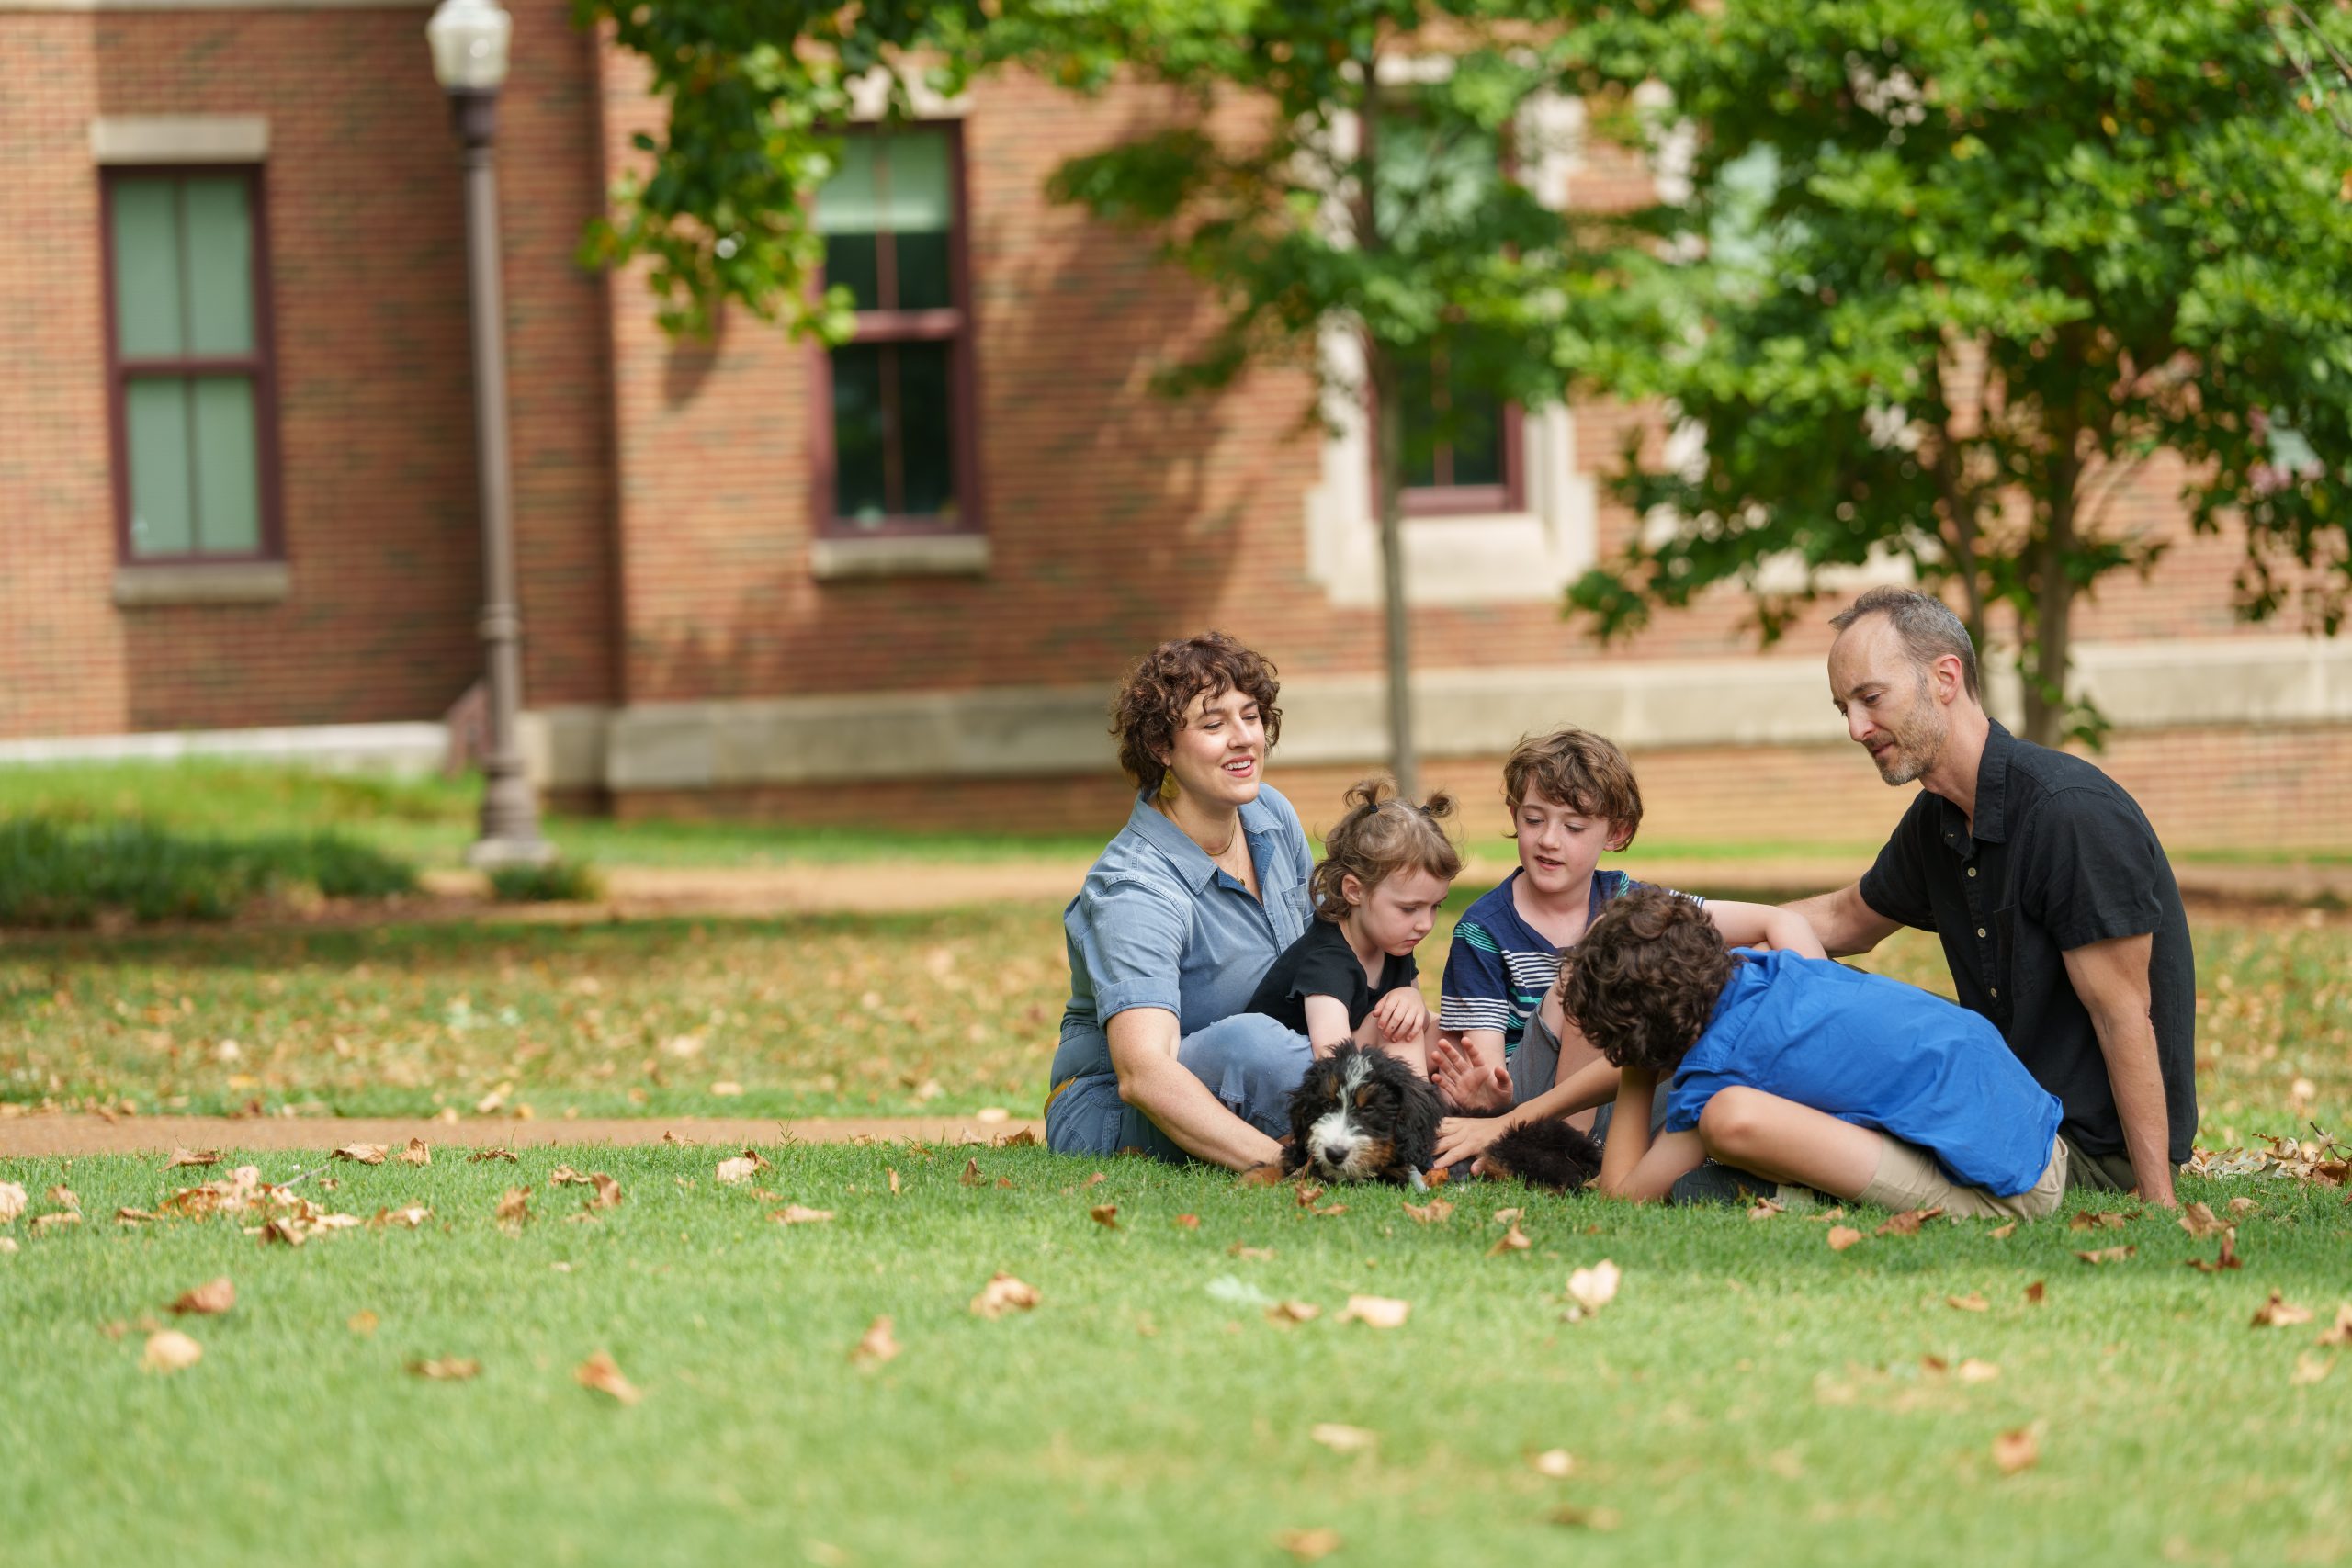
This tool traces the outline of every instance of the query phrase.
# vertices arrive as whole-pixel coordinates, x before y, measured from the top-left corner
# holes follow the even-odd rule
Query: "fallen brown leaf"
[[[1107,1179],[1104,1172],[1098,1170],[1090,1175],[1080,1186],[1089,1188],[1102,1183]]]
[[[1023,1128],[1017,1132],[996,1140],[996,1146],[1008,1147],[1035,1146],[1040,1142],[1034,1129]]]
[[[173,1373],[193,1366],[202,1359],[203,1346],[177,1330],[164,1329],[152,1334],[145,1342],[141,1365],[147,1371]]]
[[[1099,1224],[1106,1228],[1114,1230],[1118,1228],[1117,1215],[1118,1209],[1116,1204],[1102,1204],[1090,1207],[1090,1216]]]
[[[1554,1449],[1538,1452],[1529,1452],[1525,1457],[1529,1467],[1539,1474],[1556,1479],[1566,1478],[1573,1472],[1575,1461],[1571,1453],[1564,1449]]]
[[[30,1222],[31,1230],[37,1234],[54,1228],[79,1224],[82,1217],[77,1211],[67,1209],[35,1216]]]
[[[62,1209],[78,1213],[81,1207],[77,1195],[68,1187],[60,1182],[48,1189],[45,1195],[49,1201],[60,1205]]]
[[[1761,1200],[1748,1211],[1747,1217],[1752,1221],[1767,1220],[1785,1212],[1784,1206],[1772,1199],[1767,1198]]]
[[[1311,1207],[1324,1196],[1325,1189],[1318,1185],[1302,1183],[1295,1190],[1295,1196],[1297,1205],[1302,1208]]]
[[[2179,1226],[2192,1237],[2200,1237],[2219,1233],[2228,1228],[2226,1223],[2220,1219],[2206,1202],[2198,1201],[2188,1204],[2178,1219]]]
[[[1337,1322],[1359,1321],[1372,1327],[1386,1329],[1403,1326],[1411,1312],[1411,1303],[1392,1298],[1359,1294],[1350,1296]]]
[[[1838,1224],[1828,1231],[1826,1237],[1828,1247],[1835,1251],[1843,1251],[1864,1239],[1861,1231],[1851,1227]]]
[[[1998,1240],[2007,1238],[2014,1234],[2018,1227],[2018,1222],[2012,1221],[1993,1229],[1987,1233],[1990,1238]]]
[[[380,1208],[369,1224],[379,1228],[390,1225],[398,1225],[413,1229],[418,1228],[431,1217],[431,1208],[422,1205],[409,1205],[397,1209]]]
[[[1942,1214],[1945,1211],[1939,1207],[1902,1212],[1893,1215],[1873,1233],[1879,1236],[1917,1235],[1925,1223]]]
[[[1264,1261],[1272,1259],[1275,1256],[1274,1249],[1252,1247],[1237,1242],[1227,1247],[1228,1255],[1246,1260]]]
[[[2334,1357],[2324,1357],[2306,1351],[2299,1353],[2294,1371],[2290,1377],[2290,1386],[2303,1386],[2315,1383],[2323,1380],[2333,1371],[2335,1360]]]
[[[2036,1280],[2027,1285],[2024,1289],[2023,1294],[2025,1302],[2030,1305],[2043,1305],[2046,1299],[2046,1288],[2043,1280]]]
[[[584,1207],[593,1210],[605,1210],[617,1207],[623,1199],[622,1188],[616,1179],[603,1172],[591,1172],[590,1179],[595,1190],[594,1198],[584,1201]]]
[[[1514,1224],[1523,1216],[1524,1210],[1516,1206],[1494,1211],[1491,1217],[1491,1224],[1508,1225]]]
[[[1996,1364],[1972,1358],[1963,1360],[1957,1370],[1956,1374],[1960,1382],[1973,1383],[1992,1381],[2000,1377],[2000,1369]]]
[[[1012,1190],[1015,1188],[1015,1183],[1008,1177],[1000,1176],[993,1185],[1000,1190]]]
[[[1950,1296],[1946,1298],[1947,1305],[1956,1310],[1976,1313],[1987,1312],[1990,1303],[1981,1293],[1972,1292],[1963,1296]]]
[[[1274,1542],[1302,1562],[1312,1562],[1330,1554],[1340,1547],[1342,1540],[1338,1531],[1328,1527],[1309,1529],[1286,1529],[1276,1532]]]
[[[2086,1264],[2098,1265],[2122,1261],[2136,1254],[2136,1245],[2120,1245],[2095,1250],[2078,1250],[2075,1255]]]
[[[1321,1315],[1322,1308],[1315,1303],[1293,1300],[1281,1301],[1265,1309],[1268,1319],[1280,1325],[1313,1321]]]
[[[379,1325],[379,1318],[371,1311],[364,1310],[348,1317],[346,1326],[352,1333],[362,1337],[372,1336]]]
[[[894,1336],[892,1317],[886,1314],[877,1316],[849,1352],[850,1360],[862,1367],[876,1367],[900,1355],[900,1348]]]
[[[2227,1205],[2232,1215],[2241,1217],[2255,1211],[2258,1206],[2255,1200],[2243,1196],[2232,1198]]]
[[[2203,1272],[2212,1273],[2241,1269],[2244,1264],[2234,1249],[2234,1227],[2227,1227],[2222,1234],[2218,1255],[2214,1260],[2192,1259],[2186,1260],[2188,1266]]]
[[[962,1186],[974,1187],[983,1185],[984,1179],[976,1159],[968,1159],[959,1178]]]
[[[901,1181],[899,1172],[893,1168],[886,1168],[888,1189],[891,1195],[896,1196],[901,1194]]]
[[[132,1224],[150,1223],[159,1218],[155,1213],[143,1210],[125,1207],[116,1210],[115,1218],[119,1224]]]
[[[175,1147],[163,1168],[166,1171],[176,1168],[209,1167],[218,1163],[220,1156],[217,1150],[192,1151],[183,1147]]]
[[[481,1364],[478,1359],[450,1357],[410,1361],[405,1368],[411,1374],[428,1381],[463,1382],[480,1375]]]
[[[516,1163],[519,1157],[511,1150],[502,1147],[494,1147],[477,1151],[469,1156],[469,1163],[481,1163],[490,1161],[503,1161],[508,1163]]]
[[[1001,1318],[1010,1312],[1033,1310],[1041,1301],[1040,1293],[1034,1288],[1007,1273],[1001,1272],[994,1275],[969,1303],[969,1310],[975,1314],[991,1320]]]
[[[641,1397],[641,1392],[626,1378],[609,1353],[600,1350],[594,1353],[574,1369],[574,1379],[590,1391],[605,1393],[624,1405],[635,1404]]]
[[[1996,1466],[2004,1475],[2016,1474],[2037,1464],[2039,1457],[2038,1438],[2031,1427],[2001,1433],[1992,1442],[1992,1456]]]
[[[1598,1531],[1614,1531],[1622,1523],[1622,1516],[1618,1510],[1605,1506],[1589,1508],[1570,1505],[1565,1505],[1553,1509],[1547,1517],[1551,1523],[1568,1528],[1589,1529]]]
[[[385,1145],[356,1143],[334,1149],[331,1157],[372,1166],[382,1165],[389,1150]]]
[[[787,1224],[813,1224],[829,1222],[835,1218],[834,1212],[817,1209],[792,1203],[772,1213],[770,1218],[776,1223]]]
[[[722,1184],[737,1185],[748,1182],[761,1168],[761,1163],[754,1158],[743,1156],[732,1156],[718,1162],[715,1168],[715,1179]]]
[[[1811,1222],[1828,1224],[1842,1220],[1847,1217],[1847,1212],[1841,1204],[1820,1213],[1808,1214],[1806,1218]]]
[[[593,1185],[591,1178],[565,1164],[557,1166],[549,1174],[547,1180],[550,1186],[578,1185]]]
[[[14,1182],[0,1182],[0,1224],[9,1224],[23,1214],[28,1204],[28,1193],[21,1184]]]
[[[1309,1429],[1310,1439],[1340,1453],[1363,1451],[1377,1446],[1378,1434],[1372,1430],[1341,1423],[1317,1423]]]
[[[429,1146],[422,1137],[412,1137],[396,1156],[403,1163],[413,1166],[428,1166],[433,1162]]]
[[[528,1201],[533,1189],[527,1187],[508,1189],[502,1196],[495,1208],[494,1218],[500,1224],[518,1228],[532,1217]]]
[[[1182,1213],[1173,1217],[1172,1223],[1176,1227],[1188,1230],[1198,1231],[1200,1224],[1199,1217],[1193,1213]]]
[[[1332,1217],[1348,1213],[1348,1207],[1345,1203],[1334,1202],[1314,1206],[1307,1212],[1317,1217]]]
[[[169,1310],[175,1314],[214,1315],[227,1313],[234,1304],[236,1293],[232,1280],[222,1275],[185,1292],[170,1304]]]
[[[1453,1203],[1442,1199],[1432,1199],[1425,1205],[1402,1204],[1403,1213],[1417,1222],[1427,1224],[1444,1223],[1450,1219],[1455,1209]]]
[[[2129,1223],[2126,1214],[2115,1212],[2080,1212],[2069,1218],[2068,1228],[2072,1231],[2088,1231],[2102,1228],[2122,1228]]]
[[[2304,1324],[2312,1320],[2311,1309],[2284,1301],[2281,1292],[2274,1288],[2270,1291],[2267,1301],[2253,1315],[2251,1326],[2285,1326]]]
[[[2322,1347],[2352,1345],[2352,1303],[2339,1304],[2333,1325],[2322,1332],[2317,1340]]]
[[[1566,1292],[1572,1303],[1572,1312],[1583,1315],[1595,1314],[1613,1300],[1621,1284],[1622,1271],[1611,1260],[1604,1259],[1591,1267],[1574,1270],[1567,1280]]]
[[[1488,1257],[1509,1253],[1526,1251],[1532,1247],[1532,1241],[1514,1219],[1503,1235],[1488,1249]]]

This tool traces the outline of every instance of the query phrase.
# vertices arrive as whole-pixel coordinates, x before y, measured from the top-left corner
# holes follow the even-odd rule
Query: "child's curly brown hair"
[[[1642,886],[1613,901],[1563,959],[1560,985],[1564,1011],[1612,1065],[1665,1074],[1673,1071],[1704,1029],[1738,959],[1725,949],[1722,936],[1699,905],[1662,888]]]
[[[1279,738],[1281,712],[1275,701],[1280,687],[1274,664],[1225,633],[1211,630],[1194,637],[1168,640],[1143,656],[1126,671],[1111,709],[1111,732],[1117,740],[1121,768],[1145,791],[1157,791],[1169,769],[1161,755],[1171,751],[1191,704],[1197,696],[1213,700],[1237,689],[1258,705],[1270,750]]]
[[[1318,919],[1337,922],[1350,908],[1341,886],[1348,875],[1356,876],[1364,897],[1390,875],[1414,869],[1428,871],[1450,883],[1462,871],[1461,854],[1442,823],[1455,808],[1451,795],[1440,790],[1418,807],[1396,797],[1396,785],[1386,776],[1361,780],[1346,793],[1350,812],[1324,836],[1325,855],[1313,871],[1309,886]]]
[[[1503,771],[1504,795],[1514,823],[1511,836],[1515,837],[1517,811],[1531,795],[1536,795],[1611,824],[1611,849],[1621,850],[1630,844],[1643,815],[1643,804],[1632,765],[1620,748],[1604,737],[1570,726],[1544,735],[1523,738],[1507,758]]]

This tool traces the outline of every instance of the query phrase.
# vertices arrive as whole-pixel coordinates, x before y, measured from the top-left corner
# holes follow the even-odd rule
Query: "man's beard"
[[[1883,756],[1873,756],[1884,782],[1893,786],[1916,782],[1935,765],[1949,732],[1949,719],[1932,700],[1923,681],[1917,691],[1912,707],[1899,722],[1889,726],[1894,742]]]

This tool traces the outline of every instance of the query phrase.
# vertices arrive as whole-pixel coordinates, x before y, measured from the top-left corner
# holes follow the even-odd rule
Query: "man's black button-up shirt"
[[[2168,1117],[2169,1158],[2177,1166],[2190,1157],[2198,1116],[2194,1078],[2195,978],[2187,916],[2166,857],[2146,817],[2125,791],[2086,761],[2019,740],[1994,722],[1979,765],[1973,825],[1955,804],[1923,788],[1859,887],[1865,903],[1885,919],[1939,933],[1961,1004],[1990,1019],[2036,1079],[2063,1101],[2064,1134],[2092,1155],[2128,1153],[2104,1058],[2089,1014],[2073,988],[2062,955],[2071,950],[2112,938],[2152,934],[2151,1004]]]

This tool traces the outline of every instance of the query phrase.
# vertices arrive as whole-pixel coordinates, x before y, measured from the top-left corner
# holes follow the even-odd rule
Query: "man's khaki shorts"
[[[1881,1133],[1881,1154],[1874,1176],[1857,1201],[1898,1212],[1940,1207],[1948,1215],[2037,1219],[2055,1212],[2066,1186],[2069,1152],[2063,1139],[2053,1139],[2051,1159],[2034,1186],[2011,1196],[1996,1196],[1981,1188],[1954,1183],[1930,1152],[1901,1140]]]

